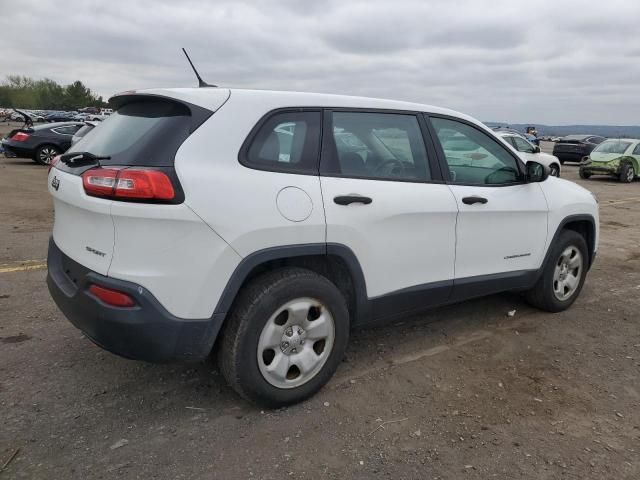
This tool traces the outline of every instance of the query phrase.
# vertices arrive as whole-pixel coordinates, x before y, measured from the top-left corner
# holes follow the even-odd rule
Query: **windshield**
[[[608,140],[598,145],[594,150],[594,152],[602,153],[617,154],[623,154],[631,144],[630,142],[621,141],[615,140]]]

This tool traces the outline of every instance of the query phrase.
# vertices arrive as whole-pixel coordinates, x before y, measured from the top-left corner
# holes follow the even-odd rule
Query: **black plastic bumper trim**
[[[185,361],[196,361],[204,359],[209,355],[224,319],[225,314],[216,314],[206,319],[181,319],[170,314],[148,290],[134,283],[107,277],[94,272],[71,259],[62,252],[52,239],[50,239],[47,263],[48,267],[47,283],[52,298],[71,323],[79,329],[96,344],[109,351],[126,358],[154,362]],[[131,296],[137,302],[133,308],[110,307],[87,292],[91,283],[119,290]]]

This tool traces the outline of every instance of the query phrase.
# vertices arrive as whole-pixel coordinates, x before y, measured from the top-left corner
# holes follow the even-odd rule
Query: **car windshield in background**
[[[593,152],[602,153],[619,154],[623,154],[631,144],[630,142],[609,140],[602,143],[595,148]]]
[[[175,152],[184,139],[188,136],[191,123],[190,111],[184,106],[174,102],[158,100],[147,100],[124,105],[104,120],[92,134],[83,138],[71,148],[68,152],[89,152],[94,155],[111,157],[110,163],[116,165],[172,165]]]

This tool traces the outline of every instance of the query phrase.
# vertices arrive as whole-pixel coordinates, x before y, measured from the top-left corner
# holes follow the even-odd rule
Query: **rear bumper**
[[[34,152],[32,148],[28,147],[24,147],[16,145],[10,141],[2,141],[2,147],[7,155],[8,156],[12,156],[24,158],[31,158]]]
[[[588,155],[588,152],[568,152],[558,151],[554,150],[552,154],[562,161],[581,162],[584,157]]]
[[[209,355],[224,318],[223,314],[200,320],[181,319],[172,315],[144,288],[133,283],[106,277],[90,270],[74,261],[64,254],[51,238],[49,245],[47,284],[52,297],[57,305],[73,325],[79,329],[95,343],[108,351],[127,358],[152,362],[195,361],[203,359]],[[136,306],[129,308],[114,307],[104,303],[88,292],[91,283],[125,292],[135,300]]]

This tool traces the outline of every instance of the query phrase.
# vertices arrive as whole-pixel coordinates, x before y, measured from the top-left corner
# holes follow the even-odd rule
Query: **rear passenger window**
[[[292,173],[318,174],[318,162],[320,139],[320,123],[321,115],[320,111],[306,111],[304,112],[283,112],[272,115],[261,125],[253,137],[242,162],[251,167],[267,170],[282,171],[288,171]]]
[[[431,178],[425,145],[417,118],[413,115],[384,113],[348,112],[332,112],[332,133],[330,145],[322,164],[322,173],[353,177],[394,180],[425,181]]]

